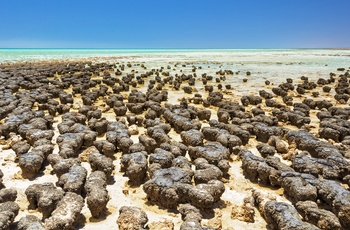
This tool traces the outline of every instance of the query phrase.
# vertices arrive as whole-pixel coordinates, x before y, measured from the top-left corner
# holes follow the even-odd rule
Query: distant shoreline
[[[169,61],[183,61],[200,61],[204,62],[211,61],[228,61],[227,59],[223,60],[222,57],[227,56],[232,61],[242,64],[243,60],[246,64],[252,61],[256,61],[261,63],[265,63],[272,58],[272,64],[278,62],[287,55],[293,57],[290,62],[303,62],[304,55],[309,55],[316,57],[328,57],[335,56],[350,57],[350,48],[346,48],[338,49],[334,48],[320,49],[105,49],[79,48],[75,49],[71,48],[37,48],[6,48],[0,50],[0,63],[12,62],[32,62],[54,60],[69,61],[76,60],[105,61],[113,59],[144,59],[143,61],[154,59],[166,59]],[[324,58],[325,65],[329,61]]]
[[[7,48],[0,47],[0,50],[125,50],[123,51],[132,50],[350,50],[350,46],[349,48],[296,48],[17,48],[13,47]]]

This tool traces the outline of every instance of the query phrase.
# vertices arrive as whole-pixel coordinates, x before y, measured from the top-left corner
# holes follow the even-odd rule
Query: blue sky
[[[350,0],[222,0],[133,0],[109,0],[4,0],[0,0],[0,48],[329,48],[350,47],[350,19],[349,14]]]

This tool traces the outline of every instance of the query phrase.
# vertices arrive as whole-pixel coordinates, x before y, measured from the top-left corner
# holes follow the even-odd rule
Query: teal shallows
[[[281,61],[285,63],[302,63],[308,66],[323,66],[326,64],[331,67],[336,67],[343,66],[347,67],[350,59],[350,50],[314,49],[38,49],[8,48],[6,49],[0,49],[0,63],[7,62],[25,61],[70,59],[94,57],[98,58],[109,57],[113,57],[126,58],[131,56],[139,58],[148,58],[166,61],[197,61],[201,62],[206,61],[216,61],[224,63],[226,62],[246,64],[274,65]]]

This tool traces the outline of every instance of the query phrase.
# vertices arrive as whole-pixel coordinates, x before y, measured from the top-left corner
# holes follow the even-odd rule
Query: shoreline
[[[124,59],[136,57],[141,58],[160,57],[167,58],[166,54],[175,56],[173,57],[178,59],[181,57],[187,59],[200,58],[203,54],[208,56],[208,58],[214,58],[219,55],[223,55],[227,56],[232,53],[233,57],[238,55],[238,59],[246,56],[249,58],[252,54],[256,59],[256,54],[263,55],[276,55],[282,58],[287,54],[290,55],[298,55],[302,59],[306,55],[310,55],[319,56],[317,55],[348,57],[350,56],[350,49],[345,48],[339,49],[328,48],[320,49],[314,48],[316,49],[45,49],[41,49],[29,48],[31,49],[11,48],[0,48],[0,63],[24,62],[28,61],[31,62],[39,60],[40,61],[61,60],[66,61],[80,60],[80,61],[91,58],[97,59],[99,58],[103,60],[110,58],[124,58]]]

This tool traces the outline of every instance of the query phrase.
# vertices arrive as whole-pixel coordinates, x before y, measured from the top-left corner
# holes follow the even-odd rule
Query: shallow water
[[[331,65],[340,62],[346,62],[349,66],[350,54],[350,50],[314,49],[0,49],[0,63],[6,62],[27,61],[71,59],[93,57],[97,58],[114,57],[123,58],[131,56],[135,58],[150,58],[154,60],[181,61],[211,61],[226,62],[232,64],[275,64],[279,62],[295,64],[299,63],[309,65],[322,65],[326,64]]]
[[[229,69],[235,72],[234,76],[228,74],[226,84],[241,87],[243,78],[248,78],[248,82],[244,88],[238,88],[237,91],[242,91],[246,88],[257,87],[264,85],[264,80],[267,79],[276,84],[283,82],[287,78],[297,79],[301,76],[306,76],[313,80],[321,77],[328,78],[330,72],[336,72],[337,68],[341,67],[346,69],[350,69],[350,50],[314,49],[204,49],[0,49],[0,63],[9,62],[43,61],[48,60],[72,60],[83,59],[91,61],[108,61],[124,63],[128,62],[137,63],[144,62],[147,67],[158,68],[163,67],[168,71],[172,74],[178,73],[173,67],[177,62],[181,65],[186,63],[187,66],[181,68],[183,72],[187,74],[192,73],[192,66],[203,67],[196,70],[197,75],[204,73],[215,75],[215,71]],[[246,76],[247,71],[252,72],[251,76]],[[167,65],[170,65],[172,70],[167,70]]]

